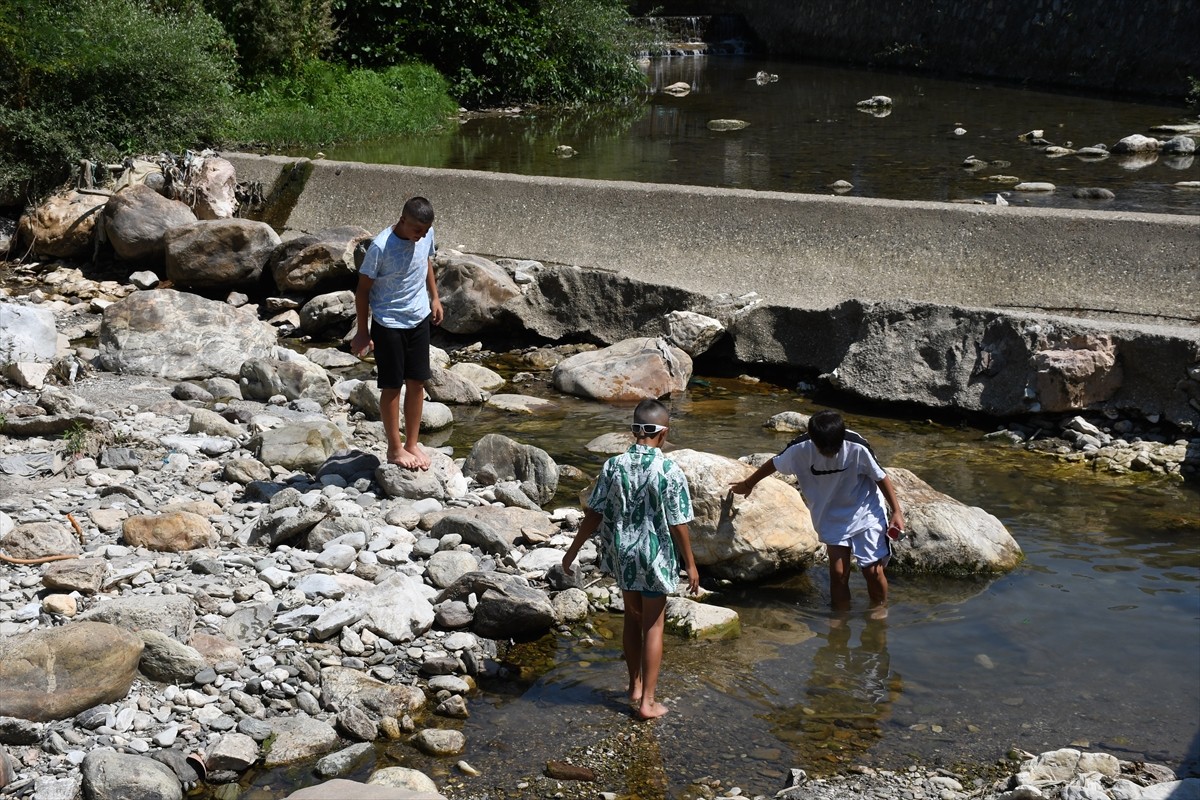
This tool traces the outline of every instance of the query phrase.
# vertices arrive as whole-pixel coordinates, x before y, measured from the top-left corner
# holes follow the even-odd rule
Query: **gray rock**
[[[466,742],[465,737],[460,731],[448,729],[435,729],[429,728],[421,731],[414,737],[413,744],[420,750],[428,755],[441,757],[460,754],[465,748]]]
[[[118,800],[122,798],[154,798],[158,800],[181,800],[183,795],[182,785],[173,770],[165,764],[148,757],[119,753],[109,748],[90,751],[82,762],[81,769],[84,793],[86,797],[98,800]]]
[[[181,288],[226,289],[256,287],[268,259],[280,240],[278,234],[265,222],[236,218],[224,219],[205,219],[168,229],[164,235],[166,277]]]
[[[450,404],[473,405],[481,405],[485,399],[483,391],[473,383],[455,372],[434,366],[430,380],[426,381],[425,388],[430,398],[436,401]]]
[[[197,650],[161,632],[152,630],[142,630],[137,633],[145,644],[139,664],[140,670],[153,680],[177,684],[188,684],[201,671],[207,667],[207,662]]]
[[[336,777],[348,774],[370,758],[374,751],[369,742],[363,741],[340,750],[323,757],[317,763],[315,769],[316,774],[323,777]]]
[[[502,481],[515,480],[519,482],[525,495],[539,504],[549,503],[558,489],[558,467],[548,453],[532,445],[524,445],[500,434],[487,434],[478,440],[463,464],[463,473],[481,484],[488,485]]]
[[[692,360],[685,352],[661,339],[644,337],[624,340],[601,350],[580,353],[563,360],[553,369],[552,380],[555,388],[568,394],[608,402],[625,402],[659,397],[683,391],[692,375]]]
[[[462,472],[451,458],[437,451],[428,451],[431,463],[427,470],[412,470],[391,464],[384,464],[375,471],[375,478],[386,496],[414,500],[425,498],[444,500],[462,497],[466,494],[467,485]]]
[[[277,339],[271,326],[260,322],[253,313],[186,293],[168,289],[157,289],[133,294],[105,308],[99,335],[100,363],[105,370],[126,374],[149,375],[176,380],[238,375],[242,363],[248,358],[268,356]]]
[[[13,241],[26,244],[40,257],[58,258],[83,260],[91,257],[94,247],[95,228],[100,223],[101,213],[107,201],[105,197],[69,191],[49,198],[30,212],[22,215],[18,224],[17,234]]]
[[[299,313],[301,331],[312,336],[327,335],[342,336],[352,328],[355,318],[354,292],[346,290],[316,296],[302,306]]]
[[[208,747],[205,753],[205,765],[208,771],[229,770],[242,773],[258,761],[259,754],[259,745],[253,738],[242,733],[225,733]]]
[[[435,552],[426,564],[426,573],[431,584],[438,589],[443,589],[451,585],[464,574],[479,569],[479,561],[472,553],[455,550]]]
[[[347,449],[348,444],[344,434],[335,424],[326,418],[293,421],[259,434],[251,440],[250,447],[261,461],[268,466],[281,466],[287,469],[316,472],[333,453]]]
[[[187,641],[195,623],[195,607],[190,597],[182,595],[161,596],[131,595],[113,598],[90,609],[80,616],[80,621],[104,622],[134,633],[144,630],[154,630],[181,641]]]
[[[353,284],[356,271],[354,252],[356,246],[371,239],[373,234],[358,226],[341,226],[294,238],[280,244],[270,256],[269,265],[275,283],[281,292],[311,294],[319,291],[347,288]]]
[[[267,400],[276,395],[282,395],[289,400],[310,399],[324,406],[334,399],[329,375],[324,369],[305,358],[292,356],[286,359],[272,358],[257,358],[247,359],[240,368],[240,383],[242,396],[247,399]]]
[[[511,638],[521,640],[539,637],[555,623],[554,611],[545,593],[532,587],[522,578],[501,573],[471,572],[466,574],[438,595],[437,602],[464,599],[473,592],[479,599],[473,617],[471,629],[478,636],[501,640]]]
[[[479,256],[451,252],[444,255],[440,254],[435,263],[439,294],[446,314],[441,327],[454,334],[472,334],[504,324],[506,317],[498,312],[512,299],[520,296],[521,292],[505,270],[494,263]]]
[[[326,707],[338,712],[355,705],[369,711],[378,718],[385,717],[402,718],[406,715],[419,713],[425,707],[426,699],[423,691],[417,687],[398,683],[384,683],[357,670],[340,667],[329,667],[322,670],[320,676],[323,700]]]
[[[303,761],[308,761],[329,752],[338,746],[340,739],[336,731],[328,723],[305,716],[269,718],[266,722],[270,727],[275,738],[269,750],[263,757],[263,767],[272,768]]]
[[[48,309],[4,302],[0,302],[0,364],[20,361],[47,362],[54,358],[57,351],[57,333],[54,314]]]
[[[125,261],[152,266],[165,266],[166,250],[165,236],[170,230],[194,223],[197,217],[185,203],[165,198],[144,184],[135,184],[113,195],[105,204],[102,216],[106,237],[119,257]]]

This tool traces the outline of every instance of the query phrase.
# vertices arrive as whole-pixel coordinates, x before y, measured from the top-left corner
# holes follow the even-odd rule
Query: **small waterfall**
[[[743,54],[750,51],[746,24],[740,16],[728,15],[701,15],[697,16],[662,16],[633,18],[632,23],[650,31],[652,43],[648,52],[641,54],[645,57],[660,56],[686,56],[716,54]]]

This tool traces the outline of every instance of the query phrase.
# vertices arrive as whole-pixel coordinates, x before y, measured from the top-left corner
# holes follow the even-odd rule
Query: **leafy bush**
[[[241,113],[228,137],[243,144],[264,142],[274,146],[319,145],[335,142],[359,142],[392,134],[427,130],[441,126],[458,108],[449,96],[445,78],[432,67],[419,64],[405,64],[382,70],[354,69],[312,60],[296,76],[277,79],[241,99]]]
[[[334,9],[342,34],[335,52],[349,63],[381,67],[414,58],[433,64],[450,79],[453,93],[467,104],[480,105],[516,102],[544,102],[563,103],[622,98],[635,94],[644,82],[631,57],[645,46],[637,29],[627,23],[628,14],[621,0],[337,0]]]
[[[220,21],[236,45],[240,76],[244,86],[260,86],[272,77],[297,74],[305,64],[319,57],[336,39],[331,8],[333,0],[203,0],[207,10]]]
[[[234,69],[231,49],[218,22],[198,8],[185,4],[167,14],[136,0],[0,0],[0,158],[0,194],[23,185],[30,194],[41,194],[65,180],[79,158],[113,158],[136,151],[172,149],[213,141],[229,115]]]

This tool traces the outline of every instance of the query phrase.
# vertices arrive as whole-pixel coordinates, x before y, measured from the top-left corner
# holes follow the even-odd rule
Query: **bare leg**
[[[863,573],[867,585],[871,609],[886,608],[888,596],[888,584],[884,569],[883,563],[877,561],[863,568]]]
[[[643,694],[642,673],[642,595],[638,592],[622,591],[624,606],[623,652],[629,675],[628,697],[631,703],[640,706]]]
[[[851,596],[849,586],[849,582],[851,571],[851,548],[847,546],[833,545],[827,545],[831,596],[831,605],[835,611],[848,611],[851,606]]]
[[[402,448],[395,459],[390,461],[408,469],[428,469],[431,460],[418,443],[421,417],[423,411],[424,391],[422,381],[406,380],[404,396],[404,418],[405,440]]]
[[[387,455],[386,459],[388,463],[398,463],[403,451],[403,444],[400,432],[400,388],[386,388],[381,390],[380,411],[387,442]]]
[[[647,720],[663,716],[670,711],[666,706],[655,701],[655,692],[662,659],[665,616],[666,597],[648,598],[642,596],[642,625],[641,630],[643,637],[641,674],[643,681],[641,702],[636,713],[640,719]]]

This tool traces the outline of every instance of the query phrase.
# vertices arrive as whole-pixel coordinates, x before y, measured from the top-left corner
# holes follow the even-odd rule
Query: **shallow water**
[[[994,202],[998,190],[1015,206],[1200,214],[1200,190],[1175,187],[1176,182],[1200,180],[1200,166],[1193,157],[1122,156],[1093,161],[1074,156],[1050,158],[1017,136],[1040,128],[1048,141],[1077,148],[1100,143],[1111,146],[1123,137],[1187,118],[1183,108],[1023,89],[1015,87],[739,56],[657,58],[647,66],[652,92],[644,102],[622,109],[530,110],[518,115],[489,116],[468,120],[442,135],[407,137],[324,150],[331,159],[541,175],[830,194],[829,184],[842,179],[853,184],[850,196],[930,201],[979,200]],[[1058,186],[1053,193],[1016,193],[985,178],[1001,174]],[[890,114],[880,117],[857,110],[856,102],[882,93],[895,101]],[[1072,199],[1074,188],[1103,186],[1117,194],[1111,202]],[[707,129],[709,119],[736,118],[751,123],[742,131],[716,132]],[[968,156],[1011,164],[972,172],[960,166]],[[691,94],[680,99],[660,90],[680,80],[692,86]],[[557,145],[570,145],[578,153],[569,159],[554,155]],[[759,71],[778,75],[778,81],[760,85],[754,79]]]
[[[527,666],[524,677],[490,683],[470,704],[471,718],[459,724],[469,743],[463,757],[484,774],[466,779],[447,761],[428,759],[404,744],[379,749],[376,762],[422,768],[442,785],[458,783],[454,796],[523,797],[516,784],[578,748],[601,746],[610,737],[636,733],[651,751],[626,777],[631,796],[683,797],[690,782],[710,775],[747,792],[774,794],[791,766],[821,774],[853,764],[901,767],[915,760],[949,766],[992,763],[1014,745],[1034,752],[1072,745],[1166,763],[1184,773],[1200,774],[1200,495],[1195,488],[1160,479],[1106,476],[983,440],[981,430],[931,422],[898,420],[846,412],[852,427],[870,437],[884,464],[909,468],[940,490],[998,516],[1025,550],[1026,562],[1011,574],[987,581],[892,577],[892,603],[887,621],[867,620],[862,578],[853,579],[857,609],[841,628],[827,613],[828,585],[822,568],[714,598],[741,614],[741,638],[717,642],[688,642],[669,636],[659,690],[673,712],[649,726],[632,722],[621,696],[626,674],[620,656],[620,616],[595,617],[596,634],[553,635],[518,650],[513,659]],[[697,384],[673,403],[672,444],[734,456],[780,448],[790,436],[762,429],[764,419],[784,409],[811,413],[817,407],[781,387],[714,378]],[[560,409],[544,416],[516,417],[485,409],[456,409],[457,422],[448,440],[460,457],[481,434],[496,431],[544,448],[556,459],[594,473],[604,457],[584,449],[594,436],[623,427],[630,410],[564,398],[536,385],[519,390],[555,398]],[[282,783],[316,781],[299,770],[289,778],[257,776],[251,798],[283,797]],[[580,486],[564,485],[556,503],[569,504]]]

